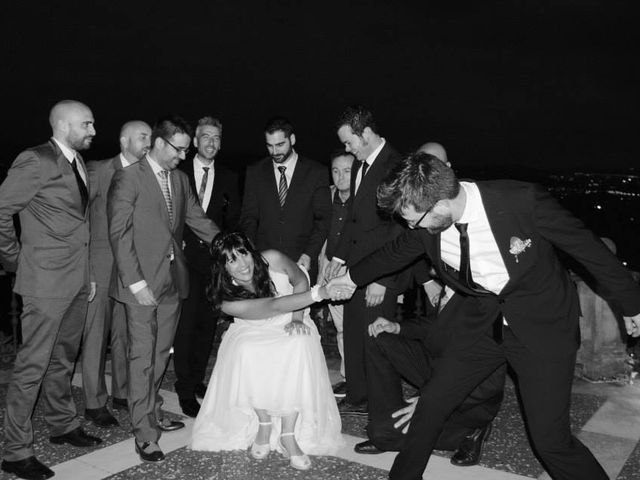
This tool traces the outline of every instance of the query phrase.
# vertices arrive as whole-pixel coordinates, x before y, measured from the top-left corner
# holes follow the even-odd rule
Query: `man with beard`
[[[158,121],[152,130],[151,149],[143,159],[133,165],[115,172],[108,194],[107,210],[110,240],[118,275],[112,276],[109,294],[125,305],[128,339],[128,405],[135,438],[135,450],[143,461],[154,462],[164,461],[164,454],[158,444],[161,431],[173,431],[184,427],[184,423],[163,418],[161,409],[162,399],[158,392],[168,360],[180,312],[181,300],[188,296],[189,278],[182,246],[183,233],[185,224],[205,242],[210,243],[219,230],[215,223],[205,215],[190,187],[188,177],[176,167],[187,155],[191,139],[191,128],[181,117],[169,116]]]
[[[270,156],[247,168],[241,216],[239,226],[253,242],[259,251],[271,248],[279,250],[305,268],[311,273],[317,269],[317,259],[327,235],[331,214],[331,207],[327,174],[325,169],[321,164],[299,155],[294,149],[296,138],[292,124],[285,117],[276,117],[269,120],[264,130],[266,145]]]
[[[444,350],[434,364],[433,376],[420,390],[420,399],[400,413],[399,423],[410,422],[404,444],[390,471],[390,479],[420,479],[446,419],[473,389],[493,371],[508,362],[517,378],[524,414],[533,446],[551,477],[559,479],[604,480],[608,476],[588,449],[571,434],[569,418],[572,380],[580,337],[579,326],[580,307],[574,284],[558,258],[557,249],[566,252],[585,267],[598,285],[600,294],[621,308],[628,336],[640,337],[640,289],[626,269],[599,239],[543,189],[533,184],[508,180],[459,182],[452,170],[434,156],[420,152],[407,157],[385,180],[377,193],[380,209],[401,216],[412,229],[352,267],[347,274],[333,282],[344,287],[365,284],[426,254],[443,282],[457,292],[438,316],[450,326]]]
[[[209,245],[201,239],[187,227],[184,234],[185,252],[189,274],[189,296],[184,300],[174,342],[174,352],[173,359],[176,376],[175,387],[181,409],[185,415],[192,417],[197,416],[200,406],[195,397],[203,398],[206,390],[203,382],[216,331],[218,315],[214,315],[206,293],[211,277]],[[240,203],[237,175],[215,159],[221,148],[222,134],[222,124],[218,119],[209,116],[199,119],[193,143],[198,151],[192,160],[181,163],[180,168],[188,176],[191,189],[207,216],[211,219],[223,230],[233,230],[237,223],[240,211]]]
[[[126,339],[126,319],[123,305],[109,297],[108,291],[113,268],[113,257],[109,243],[107,215],[107,198],[108,190],[115,172],[137,162],[147,154],[150,146],[151,128],[144,121],[129,121],[122,126],[120,134],[120,154],[108,160],[89,162],[87,166],[89,171],[90,197],[89,209],[91,229],[90,258],[91,280],[97,294],[89,304],[83,339],[81,358],[83,389],[85,404],[85,417],[99,427],[117,426],[118,422],[107,409],[107,391],[104,377],[106,348],[109,338],[111,351],[112,403],[113,409],[127,409]]]
[[[100,439],[86,434],[80,427],[71,390],[71,376],[81,340],[88,301],[92,296],[89,273],[89,233],[87,171],[78,152],[89,148],[95,134],[93,114],[87,106],[77,101],[63,100],[52,108],[49,119],[53,134],[47,143],[25,150],[16,158],[0,188],[0,261],[7,270],[16,272],[14,291],[23,297],[22,326],[23,342],[17,355],[6,398],[5,425],[5,451],[1,469],[24,479],[46,479],[55,473],[34,457],[32,417],[38,395],[42,394],[45,420],[49,429],[51,442],[57,444],[67,443],[77,447],[91,447],[101,443]],[[13,214],[19,214],[21,229],[20,242],[16,236],[13,220]]]

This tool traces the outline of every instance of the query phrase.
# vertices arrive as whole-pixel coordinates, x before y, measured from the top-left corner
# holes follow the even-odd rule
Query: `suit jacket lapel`
[[[173,221],[172,230],[175,232],[176,226],[181,219],[181,212],[183,211],[182,204],[184,202],[185,192],[182,191],[182,185],[179,181],[175,171],[169,175],[171,184],[171,194],[173,210]]]
[[[73,169],[69,161],[58,146],[55,141],[51,140],[50,143],[52,145],[54,152],[57,156],[56,160],[59,170],[62,174],[63,179],[67,186],[73,198],[73,204],[76,206],[79,213],[84,216],[87,214],[88,208],[82,209],[82,199]],[[79,163],[87,176],[88,181],[88,174],[86,169],[80,159]],[[87,192],[89,192],[89,187],[87,183]],[[80,158],[79,153],[77,158]]]
[[[505,210],[499,196],[494,191],[485,188],[482,182],[476,182],[479,188],[484,207],[492,233],[496,242],[503,261],[509,275],[509,280],[503,288],[502,293],[508,290],[514,283],[514,278],[518,272],[514,269],[513,258],[509,253],[510,245],[510,239],[513,232],[514,225],[512,221],[507,219],[505,214]]]

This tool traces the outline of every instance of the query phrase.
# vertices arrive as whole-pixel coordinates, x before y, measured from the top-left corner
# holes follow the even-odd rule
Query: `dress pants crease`
[[[127,326],[129,340],[128,349],[128,403],[134,434],[138,443],[157,442],[160,437],[160,431],[157,424],[161,417],[162,398],[158,392],[169,358],[169,353],[175,332],[180,309],[180,301],[175,293],[171,298],[165,298],[163,302],[156,306],[147,306],[126,304]]]

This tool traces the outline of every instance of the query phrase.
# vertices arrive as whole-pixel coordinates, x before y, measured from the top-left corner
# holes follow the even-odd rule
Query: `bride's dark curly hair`
[[[212,258],[211,267],[212,279],[207,291],[208,298],[215,312],[219,311],[223,301],[230,301],[242,299],[262,298],[275,296],[275,289],[268,272],[268,263],[264,258],[255,248],[250,240],[243,233],[237,232],[220,233],[213,239],[210,250]],[[237,254],[250,254],[254,261],[253,281],[254,293],[235,283],[227,271],[226,266],[227,262],[236,258]]]

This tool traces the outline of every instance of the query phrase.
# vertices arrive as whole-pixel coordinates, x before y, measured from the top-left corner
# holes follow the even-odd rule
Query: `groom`
[[[596,236],[544,191],[532,184],[506,180],[460,183],[451,169],[430,154],[416,153],[403,160],[389,175],[378,190],[378,204],[383,210],[400,215],[411,229],[352,267],[346,275],[333,280],[334,284],[352,287],[366,284],[387,273],[396,271],[422,255],[428,256],[441,279],[456,292],[441,314],[452,327],[448,347],[434,364],[433,377],[422,389],[414,412],[409,412],[410,424],[404,445],[389,472],[392,479],[420,479],[444,423],[455,407],[494,369],[508,362],[517,375],[526,419],[534,446],[548,472],[556,479],[605,480],[607,475],[588,449],[570,433],[569,416],[570,394],[576,354],[580,339],[578,298],[572,281],[558,260],[556,249],[563,250],[585,266],[601,287],[602,297],[622,307],[627,333],[635,337],[640,336],[640,288],[632,279],[629,273]]]

